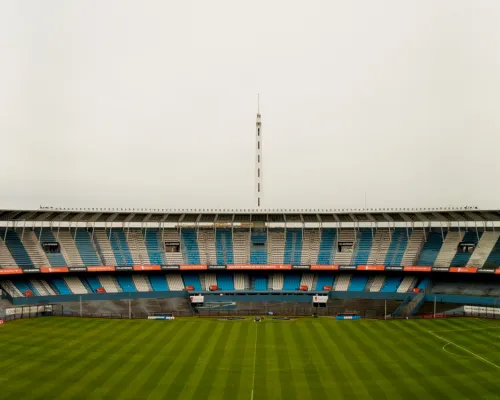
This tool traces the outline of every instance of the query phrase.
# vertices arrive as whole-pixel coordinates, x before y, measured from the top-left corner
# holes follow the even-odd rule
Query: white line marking
[[[255,379],[256,363],[256,354],[257,346],[258,328],[258,322],[256,325],[256,335],[254,349],[254,355],[253,372],[252,383],[251,400],[253,400],[254,396]]]
[[[495,327],[491,327],[494,325],[490,325],[489,327],[485,328],[463,328],[446,330],[442,330],[432,331],[435,332],[447,332],[464,331],[470,331],[483,330],[487,330],[500,329],[500,326]]]
[[[500,369],[500,366],[499,366],[488,360],[482,357],[463,347],[453,342],[438,335],[431,331],[428,331],[430,334],[450,344],[452,344],[457,347],[465,351],[479,359],[499,369]]]
[[[446,347],[450,345],[452,343],[447,343],[443,345],[442,350],[449,354],[460,357],[465,358],[470,358],[468,359],[475,358],[471,356],[459,355],[455,353],[449,352],[451,351],[446,350]]]

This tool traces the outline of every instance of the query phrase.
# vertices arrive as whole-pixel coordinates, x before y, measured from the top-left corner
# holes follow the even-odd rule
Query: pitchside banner
[[[192,295],[194,296],[190,296],[190,302],[194,304],[197,304],[204,303],[204,296],[202,295]]]
[[[293,267],[289,264],[287,265],[277,264],[234,264],[232,265],[228,265],[227,268],[229,270],[291,270],[292,268]]]
[[[208,265],[208,270],[224,270],[226,269],[226,265]]]
[[[292,265],[292,270],[309,270],[311,266],[309,265]]]
[[[328,299],[328,296],[322,295],[316,295],[314,296],[313,297],[313,303],[317,303],[322,304],[327,303]]]

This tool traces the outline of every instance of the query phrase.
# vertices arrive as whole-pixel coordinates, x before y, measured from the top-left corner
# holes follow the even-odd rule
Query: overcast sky
[[[0,208],[36,208],[40,205],[66,207],[253,208],[256,98],[260,92],[264,142],[264,206],[270,208],[362,208],[366,191],[368,207],[428,207],[474,205],[486,208],[500,207],[500,2],[496,0],[418,0],[327,0],[323,1],[261,0],[247,1],[223,0],[169,1],[109,0],[0,0]]]

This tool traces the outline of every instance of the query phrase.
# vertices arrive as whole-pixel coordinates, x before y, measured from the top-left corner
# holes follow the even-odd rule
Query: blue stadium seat
[[[102,288],[102,285],[97,277],[93,276],[90,276],[86,278],[87,281],[91,288],[92,292],[96,292],[98,288]],[[85,278],[81,278],[82,282],[85,280]]]
[[[404,228],[396,228],[392,235],[392,239],[383,265],[390,266],[397,266],[401,265],[402,259],[404,255],[408,242],[408,236],[411,235],[411,229],[407,230]]]
[[[268,281],[268,280],[267,276],[259,276],[254,278],[254,290],[261,291],[267,291]]]
[[[427,289],[430,285],[430,279],[424,279],[418,284],[417,288],[421,290],[423,290]]]
[[[500,267],[500,236],[495,245],[487,259],[485,263],[485,264],[492,265],[497,266],[495,267]]]
[[[366,285],[368,280],[368,276],[353,276],[351,279],[350,284],[348,288],[348,291],[364,291]]]
[[[363,265],[367,263],[371,250],[373,239],[373,231],[368,228],[361,228],[358,233],[357,240],[357,246],[355,246],[354,263],[356,265]]]
[[[150,275],[149,278],[151,285],[152,289],[155,291],[167,291],[169,290],[168,283],[167,283],[165,275]]]
[[[20,292],[24,294],[27,291],[32,291],[34,295],[39,296],[39,293],[29,281],[13,281],[14,285],[17,287]]]
[[[5,243],[17,265],[22,268],[25,267],[33,267],[33,263],[23,245],[16,232],[12,230],[7,230],[7,234],[5,239]],[[0,233],[2,240],[3,240],[5,234],[5,230],[1,228]]]
[[[159,229],[147,229],[144,234],[144,239],[150,261],[153,264],[157,265],[161,265],[165,264],[163,246],[161,243],[161,235]]]
[[[403,278],[399,277],[386,277],[386,278],[380,292],[396,292]]]
[[[335,243],[337,233],[337,229],[326,228],[322,230],[320,246],[318,256],[318,264],[329,265],[332,261],[332,257],[333,247]]]
[[[57,242],[56,238],[52,232],[49,228],[35,228],[35,235],[39,238],[40,244],[51,242]],[[68,264],[64,257],[62,253],[55,253],[45,252],[47,258],[51,266],[67,266]]]
[[[183,252],[186,257],[187,254],[187,263],[196,265],[200,264],[200,258],[199,249],[197,241],[196,231],[194,229],[190,229],[186,228],[187,229],[182,229],[182,242],[184,247]]]
[[[417,265],[424,266],[432,266],[434,263],[439,253],[443,243],[443,238],[441,232],[429,232],[427,235],[427,241],[424,245],[421,252]]]
[[[301,264],[302,246],[302,230],[292,229],[288,229],[286,233],[285,249],[284,256],[284,264]]]
[[[301,277],[299,274],[289,273],[285,273],[284,275],[283,290],[287,291],[298,290],[299,290],[300,283]]]
[[[451,262],[451,266],[466,266],[472,254],[467,252],[461,253],[457,251],[457,252]],[[477,232],[467,231],[464,236],[462,241],[468,243],[472,243],[476,246],[481,237],[482,232]]]
[[[123,229],[112,229],[109,239],[117,264],[121,266],[130,266],[134,265],[131,253],[130,252],[125,233]]]
[[[267,239],[267,235],[265,231],[252,230],[251,238],[250,257],[250,264],[267,264],[267,245],[266,247]]]
[[[81,258],[85,266],[98,266],[102,264],[94,246],[91,239],[90,234],[86,229],[82,228],[77,228],[75,238],[75,244],[77,248]]]
[[[234,284],[233,275],[228,273],[221,273],[217,274],[217,285],[220,290],[234,290]]]
[[[232,234],[231,230],[227,229],[216,229],[216,251],[217,263],[223,265],[230,264],[234,264],[234,254],[232,240]]]
[[[334,276],[331,274],[326,274],[320,273],[317,280],[315,290],[323,290],[324,286],[329,286],[333,287],[334,283]]]
[[[56,290],[62,295],[68,295],[73,294],[69,288],[64,280],[59,278],[54,278],[53,280],[52,278],[52,283]]]
[[[136,288],[131,275],[120,275],[116,276],[118,282],[120,286],[123,290],[123,292],[137,292],[137,288]]]
[[[199,277],[200,276],[196,273],[184,273],[183,276],[185,286],[193,286],[195,291],[201,291],[202,289]]]

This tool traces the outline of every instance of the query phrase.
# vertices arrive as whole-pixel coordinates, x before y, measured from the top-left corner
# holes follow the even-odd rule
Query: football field
[[[500,399],[500,321],[473,319],[405,320],[393,321],[337,321],[331,318],[308,318],[291,321],[222,321],[215,319],[178,319],[174,321],[116,320],[48,317],[8,322],[0,327],[0,398],[19,399],[198,399],[250,400],[276,399]]]

